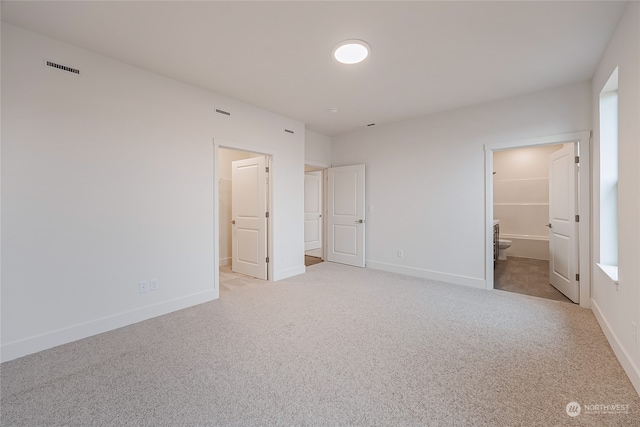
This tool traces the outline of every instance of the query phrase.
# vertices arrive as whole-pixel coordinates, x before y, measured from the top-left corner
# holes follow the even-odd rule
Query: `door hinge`
[[[265,168],[265,172],[268,173],[269,173],[269,166],[266,166]]]
[[[576,281],[580,281],[580,275],[578,274],[576,274]]]
[[[579,215],[575,215],[575,222],[579,222],[580,220],[580,219]]]
[[[266,263],[269,263],[269,257],[266,257]]]
[[[267,212],[269,211],[265,212],[265,217],[268,218],[269,218],[269,212]]]
[[[575,163],[578,164],[579,164],[579,156],[575,156]]]

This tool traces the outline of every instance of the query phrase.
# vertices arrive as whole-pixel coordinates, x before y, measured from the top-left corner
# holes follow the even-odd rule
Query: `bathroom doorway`
[[[551,284],[550,276],[549,219],[550,197],[549,185],[550,181],[550,156],[566,147],[573,150],[573,144],[562,144],[517,148],[493,152],[493,199],[494,219],[497,223],[499,231],[498,257],[494,272],[494,288],[502,290],[566,302],[573,302]]]
[[[575,133],[485,145],[486,179],[485,183],[486,205],[486,280],[488,289],[496,288],[567,301],[549,286],[551,282],[582,307],[589,308],[589,222],[589,154],[590,132]],[[498,249],[498,239],[510,241],[510,247],[494,252],[494,240]],[[572,189],[573,201],[569,203],[569,196],[561,197],[557,188]],[[573,292],[569,292],[558,282],[559,278],[572,285]],[[562,162],[552,162],[553,153],[561,154]],[[543,284],[542,289],[531,290],[533,282]],[[559,224],[556,220],[561,210],[564,224]],[[572,230],[566,239],[561,231],[566,229]],[[558,177],[565,179],[564,184],[557,186]],[[495,239],[494,232],[497,228],[501,234]],[[552,229],[548,226],[553,223],[557,225]]]

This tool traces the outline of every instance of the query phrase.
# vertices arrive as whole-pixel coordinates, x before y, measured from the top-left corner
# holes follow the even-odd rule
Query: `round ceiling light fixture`
[[[367,42],[360,40],[352,39],[343,41],[336,46],[333,51],[333,54],[336,60],[344,64],[356,64],[361,62],[368,57],[371,49]]]

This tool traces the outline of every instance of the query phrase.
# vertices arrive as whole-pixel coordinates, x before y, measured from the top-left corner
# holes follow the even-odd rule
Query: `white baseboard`
[[[634,363],[632,359],[622,346],[615,333],[601,311],[597,303],[591,298],[591,309],[597,320],[615,355],[629,378],[637,393],[640,395],[640,371]]]
[[[130,311],[116,314],[35,336],[2,345],[0,360],[4,362],[78,340],[139,322],[216,299],[215,293],[212,289],[204,292],[191,295]]]
[[[417,277],[423,278],[472,287],[482,289],[486,288],[485,280],[466,276],[456,275],[428,270],[375,261],[367,260],[366,265],[367,268],[391,272]]]
[[[226,266],[231,264],[232,257],[228,257],[226,258],[220,258],[219,261],[219,266]]]
[[[305,251],[305,255],[313,256],[322,258],[323,255],[322,248],[316,248],[318,249],[314,249]]]

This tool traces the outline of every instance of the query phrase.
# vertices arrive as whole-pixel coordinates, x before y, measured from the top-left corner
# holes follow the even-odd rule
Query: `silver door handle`
[[[552,228],[552,224],[550,223],[549,223],[545,225],[549,228]]]
[[[236,222],[237,221],[233,220],[232,219],[231,224],[235,224]]]
[[[356,224],[361,223],[359,224],[363,223],[363,220],[362,219],[355,221]]]

